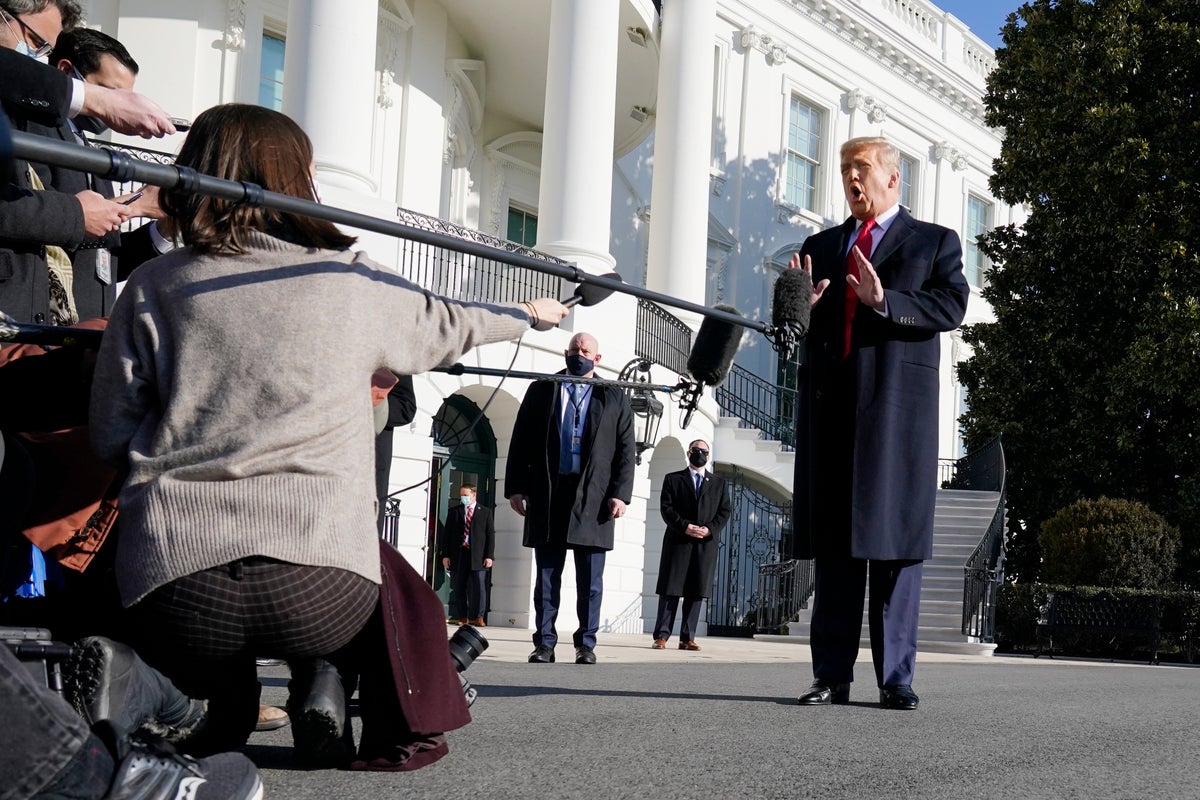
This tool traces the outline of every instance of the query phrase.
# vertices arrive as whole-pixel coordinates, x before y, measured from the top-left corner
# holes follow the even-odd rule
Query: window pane
[[[788,125],[788,143],[785,167],[785,199],[788,203],[807,210],[815,210],[815,191],[820,163],[818,158],[821,146],[820,135],[820,112],[797,97],[791,97]]]
[[[280,37],[268,34],[263,34],[259,96],[258,105],[277,110],[282,110],[284,67],[285,41]]]
[[[900,202],[905,208],[912,209],[914,200],[913,193],[913,180],[916,168],[914,159],[904,156],[900,156]]]
[[[537,236],[537,216],[510,206],[508,214],[508,229],[507,240],[532,248],[536,244]]]
[[[990,230],[991,204],[973,196],[968,196],[965,241],[964,266],[967,279],[972,286],[981,287],[987,263],[987,259],[979,248],[977,242],[978,237]]]

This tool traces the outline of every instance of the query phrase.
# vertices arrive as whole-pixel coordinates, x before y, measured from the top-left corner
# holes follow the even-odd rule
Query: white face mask
[[[16,45],[13,49],[18,53],[33,58],[43,64],[48,64],[48,54],[38,55],[36,51],[20,36],[16,33],[9,22],[7,14],[3,14],[4,21],[10,33],[16,41]]]

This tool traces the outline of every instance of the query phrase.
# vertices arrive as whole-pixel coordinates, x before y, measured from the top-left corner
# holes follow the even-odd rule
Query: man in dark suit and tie
[[[694,639],[703,599],[710,597],[716,565],[719,536],[732,511],[725,480],[721,477],[704,471],[710,455],[709,444],[703,440],[695,440],[689,444],[687,469],[665,475],[660,494],[660,510],[667,527],[664,533],[657,588],[660,599],[654,629],[653,649],[665,649],[682,596],[684,618],[681,624],[679,649],[697,651],[701,649]]]
[[[477,486],[465,482],[459,489],[459,503],[448,511],[440,553],[443,566],[451,576],[451,587],[455,598],[457,609],[454,613],[460,624],[472,623],[477,626],[484,626],[483,613],[486,609],[486,575],[493,564],[495,540],[494,518],[492,510],[477,504]]]
[[[576,575],[578,627],[573,636],[577,664],[596,664],[595,648],[600,619],[605,556],[614,546],[615,520],[623,515],[632,495],[636,453],[632,412],[626,395],[614,387],[544,381],[529,386],[515,420],[505,479],[505,492],[514,511],[525,518],[523,545],[533,548],[537,572],[534,593],[535,617],[534,647],[529,663],[553,663],[562,574],[568,549],[573,553]],[[568,374],[578,377],[592,377],[601,357],[597,340],[586,332],[575,333],[565,353]]]
[[[915,710],[920,702],[912,687],[916,653],[922,562],[931,556],[936,486],[940,333],[956,329],[964,317],[970,289],[963,275],[961,243],[954,230],[915,220],[900,204],[899,152],[885,138],[865,137],[847,141],[841,148],[841,179],[852,216],[841,226],[810,236],[788,266],[808,270],[813,278],[812,315],[804,364],[800,367],[794,492],[795,555],[815,560],[815,591],[811,635],[814,683],[798,700],[803,706],[847,702],[861,633],[863,602],[869,574],[868,620],[875,673],[883,708]]]

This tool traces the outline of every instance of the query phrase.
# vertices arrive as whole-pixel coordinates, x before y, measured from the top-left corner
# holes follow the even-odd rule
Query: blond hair
[[[880,164],[890,172],[898,172],[900,167],[900,152],[891,142],[884,137],[876,136],[864,136],[850,139],[842,144],[840,150],[840,156],[843,160],[850,154],[867,149],[873,149],[878,157]]]

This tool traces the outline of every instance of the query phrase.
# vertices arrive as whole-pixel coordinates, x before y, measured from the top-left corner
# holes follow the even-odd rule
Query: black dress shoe
[[[537,646],[528,658],[528,663],[553,663],[555,659],[553,648],[541,646]]]
[[[892,685],[880,687],[880,706],[885,709],[908,710],[914,710],[918,708],[919,698],[913,691],[910,685]]]
[[[586,646],[576,647],[576,656],[575,663],[587,665],[595,664],[597,659],[593,649]]]
[[[801,705],[816,705],[847,704],[849,700],[850,683],[832,683],[820,680],[815,680],[808,691],[801,695],[796,702]]]

